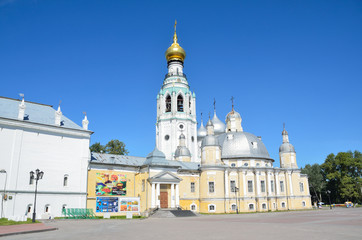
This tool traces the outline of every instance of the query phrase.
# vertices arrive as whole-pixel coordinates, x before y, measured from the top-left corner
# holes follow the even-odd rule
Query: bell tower
[[[156,133],[156,142],[157,148],[165,154],[167,160],[175,160],[175,152],[179,143],[179,139],[182,133],[185,138],[185,146],[190,150],[192,163],[198,160],[197,155],[198,150],[197,145],[197,132],[196,109],[196,100],[195,93],[191,93],[186,76],[183,71],[183,65],[186,55],[184,49],[179,45],[176,30],[176,20],[173,41],[173,42],[166,52],[165,55],[167,62],[168,72],[165,77],[161,89],[157,96],[157,110]]]

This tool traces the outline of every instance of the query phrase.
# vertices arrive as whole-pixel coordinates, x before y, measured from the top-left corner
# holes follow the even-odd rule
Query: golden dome
[[[175,25],[175,31],[173,41],[174,39],[174,41],[171,46],[167,49],[165,53],[165,58],[166,56],[167,61],[174,60],[179,60],[183,62],[186,56],[185,50],[177,43],[176,26],[176,22]]]

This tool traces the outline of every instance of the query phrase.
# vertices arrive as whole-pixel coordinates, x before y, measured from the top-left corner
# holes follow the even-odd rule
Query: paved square
[[[351,209],[341,208],[330,210],[319,210],[287,212],[229,215],[203,215],[198,217],[182,218],[151,218],[143,220],[57,220],[53,222],[45,223],[49,226],[53,226],[60,229],[56,231],[10,236],[6,239],[78,239],[95,240],[104,239],[195,239],[201,240],[206,239],[250,239],[257,240],[276,239],[281,240],[286,239],[290,240],[335,239],[362,239],[362,208]]]

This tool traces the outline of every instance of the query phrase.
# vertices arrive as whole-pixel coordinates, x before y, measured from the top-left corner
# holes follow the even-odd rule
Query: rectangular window
[[[145,190],[145,179],[143,179],[142,182],[142,192],[146,191]]]
[[[300,192],[304,192],[304,185],[301,181],[300,184]]]
[[[231,191],[230,189],[231,192],[235,192],[235,190],[236,184],[234,180],[231,180],[230,183],[230,187]]]
[[[261,182],[261,192],[265,192],[265,182],[263,179]]]
[[[195,182],[191,182],[191,191],[192,193],[195,192]]]
[[[253,181],[248,181],[248,192],[252,193],[253,191]]]
[[[209,193],[214,193],[214,182],[209,182]]]
[[[270,183],[271,185],[271,192],[274,192],[274,181],[272,179]]]
[[[283,192],[284,192],[284,181],[280,181],[280,191]]]

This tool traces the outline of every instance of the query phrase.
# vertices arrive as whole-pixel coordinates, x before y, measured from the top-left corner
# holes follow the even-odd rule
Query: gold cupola
[[[175,30],[174,34],[173,41],[172,45],[166,50],[165,55],[167,62],[171,61],[172,60],[178,60],[183,62],[186,56],[185,50],[177,43],[176,24],[178,23],[175,20],[175,27],[174,25]]]

